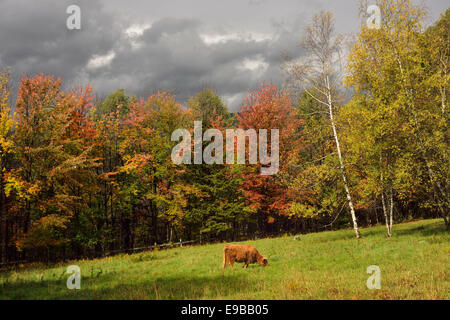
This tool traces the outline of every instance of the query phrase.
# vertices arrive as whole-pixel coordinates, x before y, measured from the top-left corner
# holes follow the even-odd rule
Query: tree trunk
[[[8,225],[9,223],[7,218],[5,218],[3,224],[4,222],[4,238],[2,239],[3,241],[3,246],[2,255],[3,253],[2,262],[4,263],[8,262],[9,255],[8,254],[9,234]]]
[[[383,212],[385,219],[386,228],[387,232],[386,236],[389,237],[391,237],[391,231],[387,209],[385,197],[384,188],[384,183],[383,174],[382,172],[380,177],[382,188],[381,196],[382,202]]]
[[[392,182],[389,187],[389,199],[390,203],[389,214],[390,221],[389,222],[389,230],[390,236],[392,236],[393,218],[393,214],[394,204],[393,197]]]
[[[342,155],[340,145],[334,120],[333,112],[333,108],[328,76],[326,79],[327,83],[328,93],[328,101],[329,115],[330,119],[337,150],[340,166],[343,181],[346,193],[348,203],[352,220],[353,226],[356,236],[358,239],[361,237],[358,226],[355,212],[349,188]]]

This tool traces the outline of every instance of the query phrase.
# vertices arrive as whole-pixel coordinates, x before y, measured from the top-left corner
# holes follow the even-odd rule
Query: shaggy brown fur
[[[225,269],[228,263],[232,269],[234,262],[244,262],[244,268],[248,268],[248,264],[257,263],[263,266],[267,266],[268,264],[267,258],[261,255],[255,247],[251,245],[240,245],[226,244],[223,250],[223,268]]]

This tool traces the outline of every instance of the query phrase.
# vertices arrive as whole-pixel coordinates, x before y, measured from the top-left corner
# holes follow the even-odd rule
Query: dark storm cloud
[[[120,28],[115,22],[114,18],[103,13],[103,9],[100,2],[78,1],[52,1],[48,0],[31,2],[22,0],[18,1],[3,0],[0,4],[0,67],[11,69],[16,79],[20,77],[22,73],[33,75],[41,72],[63,78],[67,84],[76,79],[78,73],[86,64],[94,53],[101,54],[108,52],[116,42],[115,33],[119,32]],[[89,10],[82,10],[82,30],[68,30],[66,26],[67,17],[66,10],[70,4],[76,4]]]
[[[206,86],[214,88],[227,101],[231,103],[230,108],[236,109],[247,89],[255,87],[263,81],[273,79],[277,84],[281,82],[279,67],[282,59],[282,52],[288,50],[298,55],[302,52],[295,47],[298,40],[297,30],[274,29],[274,33],[267,39],[255,39],[250,35],[245,38],[240,38],[239,33],[233,38],[226,41],[214,40],[210,43],[206,42],[202,34],[205,26],[199,19],[163,18],[155,22],[139,36],[131,38],[123,36],[117,41],[113,49],[114,57],[109,64],[96,68],[86,69],[86,76],[98,91],[105,92],[121,87],[125,88],[130,93],[134,93],[140,96],[145,96],[156,90],[175,90],[179,100],[183,101]]]
[[[158,89],[174,89],[181,101],[207,86],[213,88],[229,102],[232,109],[236,109],[238,104],[248,89],[253,89],[264,81],[272,81],[281,84],[281,76],[280,68],[283,52],[288,52],[295,57],[300,56],[302,51],[297,46],[299,39],[299,25],[295,24],[287,28],[273,25],[273,32],[263,39],[250,35],[241,39],[238,32],[236,37],[223,41],[218,40],[208,43],[202,35],[204,26],[199,20],[170,18],[166,18],[157,21],[138,38],[123,40],[115,51],[116,55],[109,66],[103,69],[102,73],[95,69],[89,73],[89,78],[94,80],[95,86],[116,87],[124,84],[134,92],[141,96]],[[135,49],[130,49],[132,40],[139,46]]]
[[[226,2],[205,0],[179,1],[146,1],[140,0],[126,1],[112,0],[98,1],[42,0],[33,2],[22,0],[0,0],[0,68],[10,67],[16,80],[23,72],[32,75],[42,72],[62,77],[66,86],[92,84],[98,96],[104,96],[119,88],[123,88],[130,94],[145,96],[159,89],[174,89],[181,103],[204,87],[213,87],[230,105],[231,109],[235,110],[248,90],[253,89],[263,82],[272,80],[279,85],[282,80],[280,68],[283,53],[287,52],[294,57],[301,57],[302,52],[297,45],[305,25],[310,21],[313,14],[325,8],[335,13],[338,32],[350,32],[357,27],[357,0],[338,1],[324,0],[313,1],[301,0],[255,0],[243,1],[231,0]],[[68,30],[66,26],[66,7],[72,4],[80,5],[82,12],[82,30]],[[441,0],[430,3],[435,9],[430,10],[434,17],[445,5]]]
[[[248,88],[253,88],[264,80],[279,79],[279,68],[282,51],[295,47],[297,34],[276,30],[266,39],[253,39],[248,31],[237,32],[235,37],[224,41],[205,43],[202,33],[209,28],[198,18],[177,18],[167,17],[154,20],[141,36],[127,37],[125,29],[133,24],[112,11],[105,10],[105,5],[100,2],[82,1],[43,1],[35,2],[2,0],[0,15],[0,67],[10,67],[16,80],[24,73],[34,75],[41,72],[63,78],[65,86],[92,84],[98,95],[103,96],[118,88],[125,88],[128,93],[145,96],[159,89],[174,89],[180,100],[184,100],[206,86],[213,87],[225,98],[233,104],[229,107],[235,108]],[[66,26],[66,7],[71,4],[80,5],[82,12],[82,30],[68,30]],[[246,64],[250,63],[250,69],[246,68]],[[245,38],[241,38],[241,34],[246,34]],[[97,64],[91,62],[97,58]]]

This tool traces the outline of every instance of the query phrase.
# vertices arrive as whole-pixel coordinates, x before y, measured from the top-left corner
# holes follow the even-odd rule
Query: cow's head
[[[264,267],[268,265],[268,259],[265,257],[261,257],[260,261],[258,261],[260,265]]]

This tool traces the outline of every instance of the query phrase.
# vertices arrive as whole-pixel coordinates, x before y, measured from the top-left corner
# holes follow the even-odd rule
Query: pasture
[[[222,255],[223,243],[117,256],[94,260],[84,260],[62,263],[49,267],[42,265],[25,265],[13,270],[0,272],[0,299],[298,299],[449,299],[450,287],[449,275],[450,233],[446,230],[442,220],[423,220],[394,226],[394,236],[386,239],[384,226],[361,229],[363,238],[359,240],[354,239],[353,229],[301,235],[298,242],[291,236],[244,242],[253,245],[269,260],[269,266],[264,268],[256,264],[250,265],[248,269],[243,269],[241,264],[235,264],[234,269],[222,270]],[[65,273],[68,266],[73,264],[81,267],[81,290],[67,290],[66,282],[69,275]],[[368,275],[365,270],[371,265],[378,265],[381,270],[381,290],[369,290],[366,286]]]

